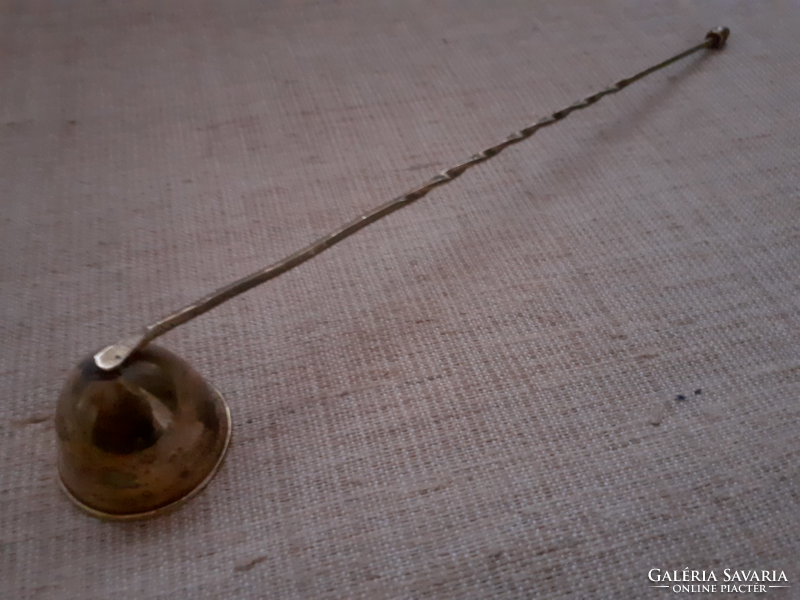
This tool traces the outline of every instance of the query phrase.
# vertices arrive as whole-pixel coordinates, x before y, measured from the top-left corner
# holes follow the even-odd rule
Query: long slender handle
[[[722,48],[731,32],[727,27],[719,27],[708,32],[705,41],[639,73],[619,81],[607,88],[539,120],[517,132],[513,133],[500,142],[443,171],[422,185],[375,208],[282,260],[219,289],[144,329],[138,334],[105,348],[94,356],[96,365],[105,370],[111,370],[120,366],[137,349],[174,328],[189,321],[226,301],[299,265],[370,224],[418,200],[435,188],[455,180],[471,167],[486,161],[499,154],[506,148],[530,137],[539,130],[565,118],[574,111],[588,107],[607,95],[618,92],[634,82],[704,48]]]

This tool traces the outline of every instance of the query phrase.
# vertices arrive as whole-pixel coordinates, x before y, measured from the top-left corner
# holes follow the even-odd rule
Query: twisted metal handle
[[[566,117],[573,112],[591,106],[605,96],[616,93],[633,83],[702,49],[718,49],[724,45],[730,33],[728,27],[718,27],[708,32],[705,41],[666,60],[625,79],[620,80],[607,88],[555,112],[508,136],[502,141],[441,172],[422,185],[373,209],[304,248],[273,264],[219,289],[157,322],[146,327],[138,334],[107,347],[94,356],[95,363],[102,369],[111,370],[121,366],[134,351],[174,328],[212,309],[222,303],[301,264],[368,225],[418,200],[435,188],[455,180],[470,168],[500,154],[506,148],[527,139],[543,128],[550,126]]]

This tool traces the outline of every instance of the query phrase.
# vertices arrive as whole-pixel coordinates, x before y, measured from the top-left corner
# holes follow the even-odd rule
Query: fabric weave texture
[[[796,2],[446,1],[34,1],[0,2],[0,370],[6,392],[0,407],[0,597],[11,599],[314,599],[662,598],[671,591],[649,589],[648,570],[783,569],[791,585],[773,597],[800,598],[800,65],[800,7]],[[576,114],[279,278],[168,334],[158,342],[179,354],[224,393],[233,411],[233,441],[225,463],[206,491],[174,514],[150,522],[101,523],[76,511],[56,487],[54,407],[67,373],[83,356],[239,277],[267,265],[524,125],[698,42],[718,24],[733,30],[726,49],[698,54]]]

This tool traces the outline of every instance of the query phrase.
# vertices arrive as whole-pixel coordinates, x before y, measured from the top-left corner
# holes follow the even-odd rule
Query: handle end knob
[[[706,36],[706,40],[708,40],[708,47],[714,49],[719,49],[723,47],[730,34],[730,29],[727,27],[718,27],[709,31]]]

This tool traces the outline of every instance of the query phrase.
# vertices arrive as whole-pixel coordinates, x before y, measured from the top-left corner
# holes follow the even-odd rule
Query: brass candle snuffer
[[[218,470],[229,445],[232,426],[229,409],[222,395],[177,355],[149,342],[226,301],[297,266],[359,230],[389,214],[416,201],[435,188],[455,180],[468,169],[499,154],[502,150],[567,117],[573,111],[582,109],[648,75],[701,50],[722,48],[731,32],[725,26],[708,31],[704,42],[539,120],[459,164],[444,170],[421,186],[383,204],[284,259],[220,289],[149,326],[138,333],[87,357],[73,370],[59,398],[56,413],[58,467],[62,489],[75,504],[93,516],[110,520],[128,520],[152,517],[178,507],[203,489]]]

